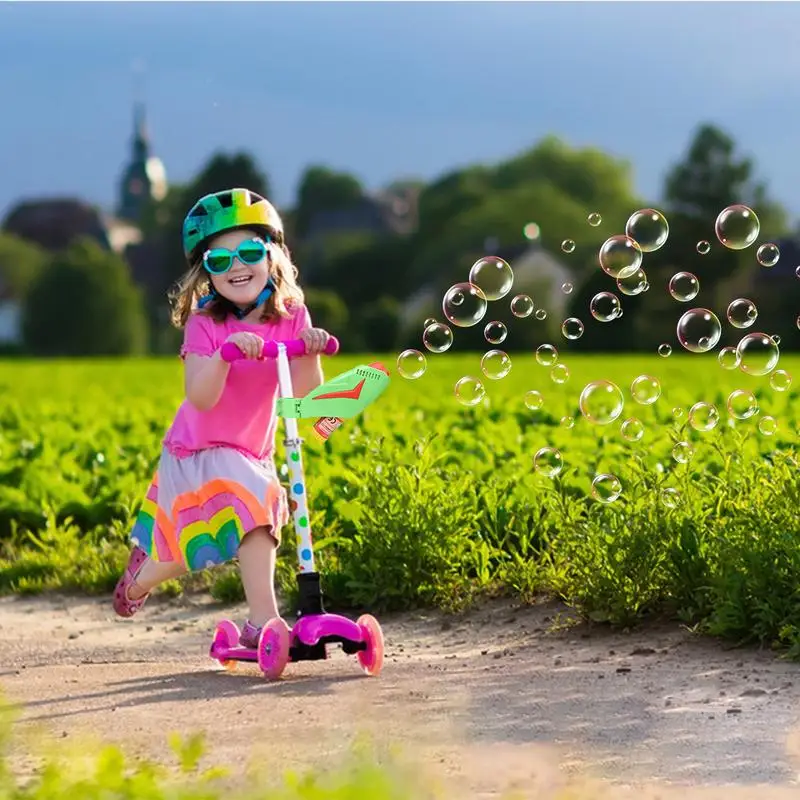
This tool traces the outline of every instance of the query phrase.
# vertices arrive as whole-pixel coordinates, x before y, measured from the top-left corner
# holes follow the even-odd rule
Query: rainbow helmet
[[[236,188],[209,194],[198,200],[188,213],[183,223],[183,249],[187,260],[191,261],[197,254],[198,247],[211,237],[230,230],[245,227],[266,228],[270,236],[279,244],[283,244],[283,224],[280,216],[272,204],[259,194],[244,188]]]

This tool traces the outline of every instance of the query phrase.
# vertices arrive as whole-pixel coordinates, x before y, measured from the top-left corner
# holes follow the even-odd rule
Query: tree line
[[[739,153],[733,139],[713,124],[698,127],[683,157],[667,172],[660,199],[639,197],[634,190],[632,164],[592,148],[573,149],[555,137],[547,137],[531,149],[501,163],[454,170],[429,183],[407,182],[391,188],[409,190],[416,199],[417,224],[412,231],[334,228],[315,234],[315,221],[326,212],[346,212],[369,202],[369,194],[354,176],[319,166],[309,166],[301,179],[294,207],[283,210],[287,236],[314,321],[335,333],[349,350],[387,351],[420,344],[423,320],[432,316],[442,321],[441,298],[451,284],[467,280],[471,264],[489,252],[512,253],[511,266],[527,247],[542,248],[569,271],[574,290],[563,298],[563,306],[543,321],[515,319],[508,308],[511,296],[491,304],[486,318],[507,322],[511,333],[503,345],[510,351],[530,348],[544,341],[562,341],[560,327],[564,316],[577,316],[587,326],[583,337],[573,345],[577,351],[648,351],[674,336],[676,318],[685,310],[665,290],[671,275],[680,270],[696,273],[702,289],[696,303],[714,310],[723,321],[728,301],[745,296],[757,302],[760,328],[782,337],[782,349],[800,349],[800,282],[792,270],[760,268],[755,258],[756,245],[788,235],[787,212],[771,199],[751,160]],[[78,241],[65,251],[48,256],[32,244],[0,234],[0,271],[23,306],[24,350],[33,355],[88,355],[174,352],[181,335],[166,325],[166,292],[184,268],[179,230],[185,213],[201,194],[244,185],[270,198],[270,178],[248,153],[216,153],[189,184],[172,187],[165,199],[146,208],[141,224],[146,240],[157,243],[158,279],[148,287],[135,286],[124,258],[88,241]],[[617,291],[614,281],[598,267],[597,253],[606,237],[624,232],[625,222],[634,209],[656,207],[669,219],[670,233],[666,244],[643,259],[650,290],[634,297],[622,296],[624,315],[610,324],[595,322],[588,312],[590,298],[599,291]],[[714,220],[723,207],[740,202],[756,209],[762,226],[757,243],[743,252],[725,249],[714,237]],[[456,331],[454,350],[486,348],[482,324]],[[553,296],[546,269],[534,279],[533,300]],[[586,223],[589,213],[599,213],[603,221],[595,227]],[[705,239],[712,251],[701,256],[695,245]],[[424,297],[411,311],[406,304],[413,296]],[[562,252],[563,240],[575,241],[572,252]],[[528,242],[525,231],[536,231]]]

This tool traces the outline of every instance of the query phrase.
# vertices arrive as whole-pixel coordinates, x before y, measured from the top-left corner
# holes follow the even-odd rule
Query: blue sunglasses
[[[207,250],[203,255],[203,265],[207,272],[213,275],[222,275],[231,269],[234,259],[238,258],[241,263],[248,265],[255,265],[267,256],[267,244],[259,237],[241,242],[235,250],[219,247]]]

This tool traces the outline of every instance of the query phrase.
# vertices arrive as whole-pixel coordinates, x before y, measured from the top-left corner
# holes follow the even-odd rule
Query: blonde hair
[[[285,244],[268,241],[267,250],[270,266],[270,276],[276,288],[263,306],[260,322],[266,322],[279,317],[288,318],[292,316],[292,310],[304,302],[304,294],[297,282],[298,271]],[[199,299],[213,291],[210,275],[202,265],[202,249],[193,261],[190,267],[178,281],[168,296],[172,307],[170,318],[172,324],[177,328],[183,328],[196,308]],[[232,311],[230,302],[217,294],[200,312],[212,317],[217,324],[223,322]]]

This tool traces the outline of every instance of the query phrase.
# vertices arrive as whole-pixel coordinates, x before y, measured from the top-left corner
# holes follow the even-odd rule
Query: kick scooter
[[[272,619],[263,627],[256,650],[239,646],[239,629],[232,620],[223,620],[217,624],[209,655],[228,669],[240,662],[256,662],[266,678],[277,680],[289,662],[326,659],[328,644],[340,643],[345,654],[355,655],[364,673],[377,677],[383,665],[384,641],[381,626],[373,616],[365,613],[355,621],[343,616],[325,612],[319,574],[315,566],[307,496],[297,418],[320,416],[343,419],[356,416],[388,387],[388,373],[381,365],[359,366],[321,385],[303,398],[294,398],[288,358],[306,355],[303,340],[291,340],[286,342],[268,341],[264,344],[263,358],[276,358],[280,393],[276,410],[284,420],[286,437],[284,441],[290,478],[289,493],[293,524],[297,538],[299,606],[296,623],[290,628],[282,618]],[[245,357],[234,343],[225,343],[220,354],[225,361],[231,362]],[[333,356],[338,350],[338,341],[331,337],[324,352]]]

